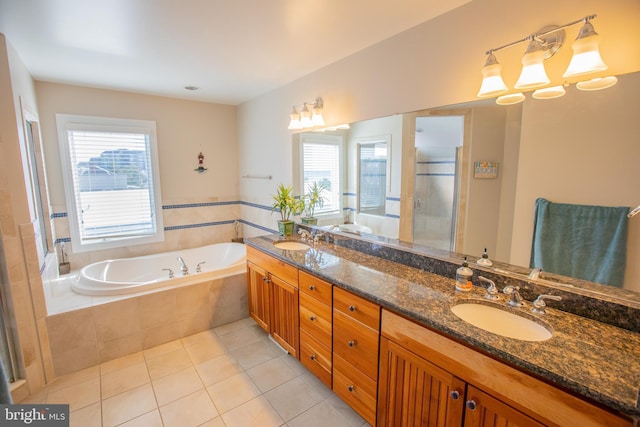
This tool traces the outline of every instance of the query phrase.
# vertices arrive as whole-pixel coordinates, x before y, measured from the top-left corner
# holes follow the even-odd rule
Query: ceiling
[[[0,30],[15,49],[34,78],[40,80],[192,99],[218,103],[236,105],[282,86],[338,60],[464,4],[469,0],[0,0]],[[184,86],[197,86],[198,91],[186,91]]]

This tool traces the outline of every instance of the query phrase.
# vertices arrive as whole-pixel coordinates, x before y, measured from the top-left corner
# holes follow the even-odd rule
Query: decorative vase
[[[288,220],[290,221],[283,221],[279,220],[278,223],[278,227],[280,235],[284,237],[288,236],[293,234],[294,230],[294,221]]]
[[[313,217],[302,217],[301,220],[303,224],[316,225],[317,225],[317,218]]]

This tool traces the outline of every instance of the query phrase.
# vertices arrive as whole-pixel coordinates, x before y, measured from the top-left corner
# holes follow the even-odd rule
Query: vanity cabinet
[[[517,370],[391,312],[383,310],[382,319],[379,392],[378,397],[378,426],[418,425],[457,426],[471,427],[491,425],[514,426],[540,426],[547,425],[570,426],[631,426],[631,421],[614,414]]]
[[[247,274],[249,309],[250,316],[284,348],[293,356],[298,358],[299,352],[299,308],[298,285],[298,269],[251,247],[247,247]]]
[[[303,271],[299,271],[299,279],[300,349],[300,362],[322,381],[327,387],[332,388],[332,334],[333,330],[332,313],[332,285]]]
[[[335,287],[333,293],[333,391],[365,419],[371,425],[376,425],[376,414],[380,317],[380,306],[355,295],[341,288]]]

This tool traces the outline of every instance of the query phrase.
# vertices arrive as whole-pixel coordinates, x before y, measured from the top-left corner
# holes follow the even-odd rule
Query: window
[[[388,186],[389,169],[388,152],[390,145],[390,136],[384,136],[380,137],[358,138],[358,211],[362,213],[374,215],[384,216],[386,211],[386,198]]]
[[[316,214],[338,214],[341,210],[341,163],[342,137],[334,135],[323,135],[315,133],[306,133],[300,135],[301,149],[301,172],[302,182],[301,193],[308,191],[308,186],[314,182],[324,185],[327,189],[324,193],[324,202],[323,207],[316,208]]]
[[[164,237],[161,208],[161,196],[158,168],[155,122],[57,114],[57,121],[65,190],[72,243],[74,252],[80,252],[161,241]]]

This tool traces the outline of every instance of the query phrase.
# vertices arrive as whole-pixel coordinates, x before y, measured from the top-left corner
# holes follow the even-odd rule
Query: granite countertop
[[[454,288],[455,280],[333,244],[319,243],[317,247],[304,251],[282,250],[272,244],[280,238],[277,234],[245,239],[245,243],[379,304],[384,307],[515,366],[526,372],[545,379],[578,395],[589,398],[606,406],[632,416],[640,416],[639,396],[640,388],[640,334],[551,308],[543,315],[534,315],[530,310],[530,302],[523,308],[509,308],[504,301],[504,309],[516,312],[551,327],[554,335],[546,341],[532,342],[503,337],[480,329],[462,320],[451,312],[450,307],[464,300],[473,299],[484,301],[485,289],[475,286],[471,292],[456,292]]]

